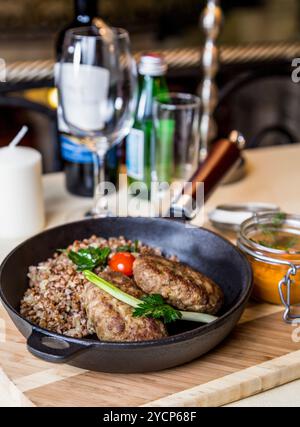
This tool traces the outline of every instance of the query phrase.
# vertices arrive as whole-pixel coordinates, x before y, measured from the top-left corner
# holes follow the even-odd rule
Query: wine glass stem
[[[96,216],[108,216],[107,207],[107,203],[106,196],[101,194],[102,192],[99,184],[105,183],[105,160],[106,150],[99,150],[98,152],[94,152],[93,156],[94,170],[94,203],[93,214]]]

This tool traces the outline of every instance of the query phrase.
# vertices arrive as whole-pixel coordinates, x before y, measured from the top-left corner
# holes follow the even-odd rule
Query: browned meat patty
[[[92,284],[87,281],[82,296],[82,301],[87,313],[88,318],[96,332],[99,339],[105,341],[109,341],[132,342],[148,340],[159,339],[167,336],[167,332],[163,323],[157,320],[145,318],[137,318],[132,316],[133,308],[102,291]],[[99,276],[108,281],[114,284],[123,291],[137,298],[141,298],[144,294],[135,284],[133,280],[120,273],[114,272],[102,272]]]
[[[171,305],[181,310],[207,313],[208,314],[216,314],[220,308],[223,302],[223,295],[222,291],[218,285],[204,275],[181,263],[164,258],[160,256],[146,255],[141,255],[135,260],[133,268],[134,278],[137,284],[145,293],[152,294],[159,294]]]

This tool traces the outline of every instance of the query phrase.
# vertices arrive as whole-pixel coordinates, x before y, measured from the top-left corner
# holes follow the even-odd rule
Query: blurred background
[[[220,97],[216,113],[219,135],[225,135],[232,129],[237,128],[246,135],[248,148],[282,144],[290,144],[300,141],[300,97],[299,86],[291,82],[291,62],[294,57],[300,57],[300,0],[223,0],[221,4],[225,19],[219,43],[221,47],[221,65],[218,77]],[[21,125],[28,124],[31,130],[25,142],[38,148],[44,155],[44,172],[50,172],[62,169],[56,132],[56,105],[52,69],[56,59],[55,44],[59,31],[74,19],[73,0],[0,0],[0,57],[5,60],[8,68],[7,81],[0,83],[0,145],[5,145]],[[207,1],[197,0],[99,0],[99,15],[110,24],[127,28],[130,33],[134,51],[157,50],[168,50],[170,61],[169,81],[170,89],[197,92],[201,79],[201,49],[204,38],[198,21]]]
[[[201,34],[198,26],[200,13],[207,2],[201,0],[159,0],[99,0],[99,8],[102,17],[112,25],[125,27],[130,31],[134,49],[171,48],[193,46],[199,46],[201,39]],[[1,55],[8,61],[46,59],[54,56],[54,43],[56,34],[65,25],[73,19],[73,0],[0,0],[0,43]],[[225,22],[220,40],[220,44],[237,44],[246,43],[292,41],[297,40],[300,34],[300,2],[296,0],[225,0],[220,2],[225,15]]]

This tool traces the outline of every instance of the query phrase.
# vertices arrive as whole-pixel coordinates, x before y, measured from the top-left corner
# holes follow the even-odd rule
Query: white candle
[[[0,238],[7,238],[12,239],[30,236],[42,230],[45,224],[44,205],[42,185],[42,166],[40,153],[32,148],[11,146],[9,147],[0,148]]]

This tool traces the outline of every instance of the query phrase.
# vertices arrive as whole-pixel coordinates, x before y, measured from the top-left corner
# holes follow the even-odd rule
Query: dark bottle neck
[[[88,24],[91,20],[94,17],[98,16],[98,0],[74,0],[74,5],[76,20],[82,23],[83,24]]]

